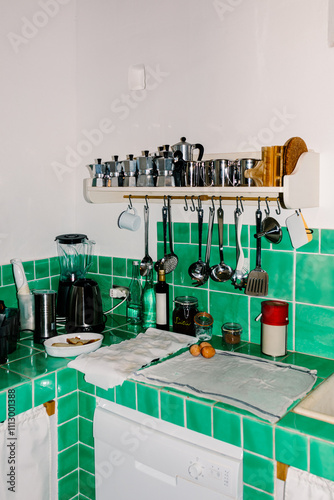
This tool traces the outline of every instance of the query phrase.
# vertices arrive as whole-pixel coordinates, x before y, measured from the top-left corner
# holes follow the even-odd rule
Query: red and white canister
[[[262,301],[261,306],[261,350],[263,354],[275,357],[284,356],[287,352],[287,326],[289,322],[288,311],[289,304],[287,302],[275,300],[268,300],[266,301]]]

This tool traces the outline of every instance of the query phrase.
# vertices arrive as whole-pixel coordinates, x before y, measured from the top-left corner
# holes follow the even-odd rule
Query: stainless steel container
[[[48,338],[57,335],[56,326],[56,291],[43,289],[33,291],[35,303],[35,323],[34,342],[41,343]]]
[[[188,187],[196,187],[200,185],[199,164],[199,162],[191,161],[187,161],[186,163],[185,178],[185,186]]]
[[[218,159],[211,162],[211,166],[213,181],[213,186],[223,186],[221,187],[234,186],[235,184],[235,167],[234,162],[226,159]]]
[[[241,186],[253,186],[255,185],[254,181],[250,178],[246,178],[245,176],[245,172],[250,169],[254,168],[260,160],[256,159],[245,158],[239,160],[240,185]]]

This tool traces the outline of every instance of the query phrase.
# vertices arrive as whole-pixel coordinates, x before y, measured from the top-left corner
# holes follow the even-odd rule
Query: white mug
[[[137,215],[137,211],[133,206],[132,208],[128,207],[126,211],[123,211],[120,215],[118,219],[118,227],[121,229],[126,229],[132,231],[137,231],[139,228],[141,223],[141,219],[139,215]]]

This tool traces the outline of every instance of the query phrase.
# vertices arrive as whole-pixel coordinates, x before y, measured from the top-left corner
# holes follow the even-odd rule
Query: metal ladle
[[[208,232],[206,252],[205,261],[204,265],[199,273],[195,283],[193,283],[196,287],[200,286],[207,282],[210,276],[210,264],[209,266],[211,248],[212,234],[213,225],[214,219],[214,214],[215,212],[213,208],[209,207],[209,215]]]
[[[195,280],[199,279],[202,275],[205,264],[202,259],[201,255],[202,241],[203,216],[203,210],[201,206],[200,205],[197,209],[198,213],[198,233],[199,251],[199,255],[198,260],[189,266],[188,273],[191,278]]]
[[[153,265],[153,261],[148,252],[148,241],[149,219],[149,208],[147,204],[144,207],[144,214],[145,236],[145,255],[141,262],[140,267],[140,275],[143,276],[147,276],[149,270]]]
[[[217,282],[225,282],[231,279],[233,273],[233,269],[228,265],[224,263],[223,252],[223,221],[224,213],[221,207],[217,209],[218,226],[219,246],[220,259],[220,263],[216,265],[211,267],[210,275],[213,280]]]
[[[169,241],[170,253],[164,256],[163,267],[159,267],[164,269],[166,274],[170,273],[170,272],[174,271],[177,266],[178,262],[178,258],[173,249],[172,227],[171,210],[171,198],[169,195],[167,198],[168,226],[169,234]]]

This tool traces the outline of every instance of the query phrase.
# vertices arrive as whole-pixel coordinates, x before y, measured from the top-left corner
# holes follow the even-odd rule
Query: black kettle
[[[68,314],[65,328],[68,333],[89,332],[93,332],[98,333],[102,332],[105,326],[105,318],[103,313],[101,293],[97,282],[94,280],[86,278],[81,278],[74,282],[70,290],[68,302]]]

